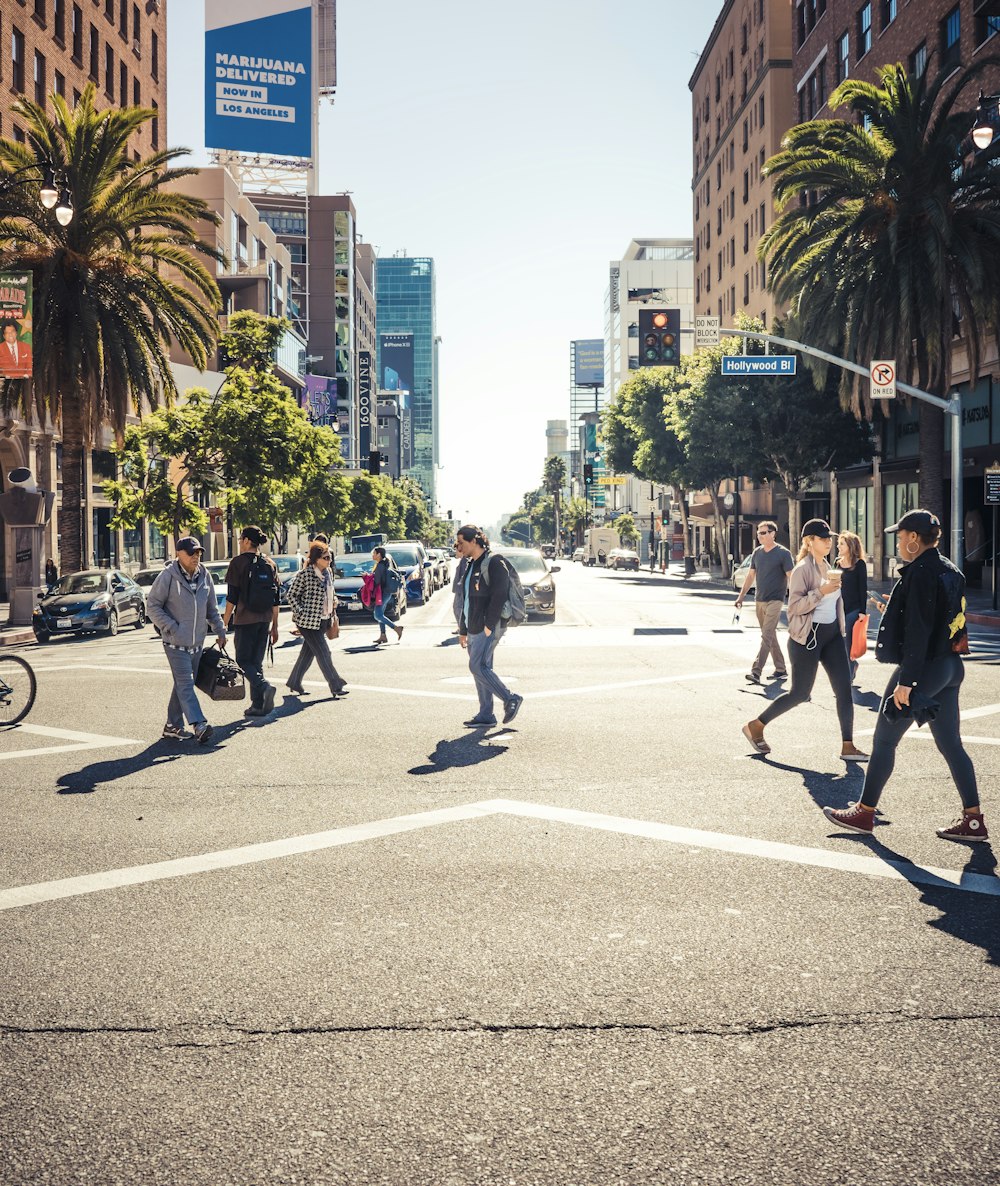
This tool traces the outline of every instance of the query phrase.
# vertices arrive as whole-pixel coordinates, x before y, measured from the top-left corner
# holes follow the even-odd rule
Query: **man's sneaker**
[[[964,814],[949,827],[936,829],[937,836],[944,839],[966,842],[982,842],[988,840],[988,832],[982,814]]]
[[[263,711],[263,715],[268,715],[273,711],[275,702],[276,690],[275,686],[269,684],[264,694],[262,705]]]
[[[774,681],[783,680],[788,679],[788,673],[785,671],[774,671],[769,678]]]
[[[504,709],[503,724],[508,724],[512,722],[516,716],[523,702],[523,696],[515,694],[509,700],[505,702]]]
[[[752,671],[746,674],[745,679],[748,682],[752,684],[761,684],[760,675]]]
[[[485,727],[492,727],[496,726],[497,722],[495,718],[487,719],[483,719],[476,717],[463,722],[465,726],[470,728]]]
[[[194,735],[199,745],[205,745],[211,739],[213,732],[211,725],[206,722],[202,722],[201,724],[194,726]]]
[[[268,712],[263,706],[251,706],[244,710],[243,716],[246,718],[261,718],[267,716]]]
[[[168,723],[164,727],[161,738],[177,741],[185,741],[190,739],[192,735],[183,728]]]
[[[845,809],[837,810],[830,807],[824,807],[823,812],[827,819],[841,829],[869,835],[873,833],[875,818],[875,811],[862,808],[859,804],[855,803]]]
[[[844,743],[840,757],[846,762],[850,762],[863,763],[869,761],[870,755],[858,749],[851,743]]]

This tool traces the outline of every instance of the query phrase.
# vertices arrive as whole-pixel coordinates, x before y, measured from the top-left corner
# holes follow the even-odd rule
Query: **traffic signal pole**
[[[951,561],[961,570],[964,562],[964,505],[962,484],[963,478],[961,437],[962,419],[961,397],[956,390],[949,401],[906,383],[896,381],[897,388],[919,400],[941,409],[952,417],[951,430]],[[720,327],[720,335],[741,337],[777,344],[823,360],[839,367],[870,378],[872,373],[869,368],[800,342],[760,332]]]

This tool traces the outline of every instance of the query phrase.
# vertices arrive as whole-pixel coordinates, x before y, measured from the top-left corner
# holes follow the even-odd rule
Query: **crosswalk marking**
[[[22,723],[14,727],[10,732],[16,734],[21,733],[60,740],[66,743],[31,749],[23,749],[0,753],[0,761],[51,754],[109,747],[142,744],[135,740],[90,733],[84,733],[52,727]]]

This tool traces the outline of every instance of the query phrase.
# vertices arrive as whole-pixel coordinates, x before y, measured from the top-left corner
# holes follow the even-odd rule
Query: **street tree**
[[[638,541],[639,534],[634,517],[631,512],[624,512],[614,520],[613,526],[623,545],[633,545]]]
[[[216,313],[222,304],[215,279],[197,256],[218,259],[216,251],[197,237],[198,221],[218,221],[206,203],[173,187],[197,169],[170,167],[187,149],[167,149],[134,161],[131,149],[136,136],[156,112],[140,107],[96,109],[94,84],[88,84],[73,109],[58,93],[48,97],[52,113],[22,96],[12,110],[24,133],[24,143],[0,138],[0,175],[52,166],[64,173],[73,196],[74,216],[65,228],[38,204],[38,187],[15,185],[5,188],[0,206],[0,267],[30,268],[34,281],[33,380],[20,393],[3,392],[4,403],[34,404],[43,423],[47,413],[62,429],[61,563],[65,571],[86,566],[82,509],[85,454],[103,425],[110,425],[121,444],[129,415],[176,398],[177,388],[167,352],[177,342],[198,369],[204,369],[217,332]]]
[[[565,461],[560,455],[552,455],[546,458],[543,469],[543,487],[553,500],[554,512],[554,525],[553,538],[558,549],[562,529],[561,520],[561,507],[562,493],[565,486],[567,473]]]
[[[944,398],[951,388],[953,339],[957,330],[963,336],[973,381],[979,377],[984,332],[1000,324],[1000,138],[981,154],[969,146],[973,114],[958,105],[975,78],[1000,60],[990,57],[959,73],[913,76],[899,63],[881,68],[874,83],[848,77],[829,97],[830,110],[849,109],[846,118],[816,120],[794,126],[784,137],[781,151],[764,167],[781,213],[759,242],[758,253],[768,264],[769,289],[796,317],[803,340],[867,366],[875,358],[895,358],[900,378]],[[919,408],[920,448],[919,498],[922,505],[943,516],[944,413],[923,401]],[[871,416],[871,402],[863,379],[844,371],[840,390],[846,406]]]
[[[588,507],[586,499],[574,497],[567,500],[562,509],[562,519],[564,527],[574,547],[582,545],[583,533],[586,527],[588,515]]]

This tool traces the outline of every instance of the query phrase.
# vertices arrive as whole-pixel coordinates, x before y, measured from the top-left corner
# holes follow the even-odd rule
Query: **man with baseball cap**
[[[163,738],[178,741],[187,740],[191,735],[184,730],[184,719],[188,721],[199,744],[205,744],[212,734],[195,692],[195,681],[207,631],[210,625],[222,645],[226,640],[226,630],[219,612],[214,582],[202,563],[203,547],[194,536],[186,536],[176,541],[174,562],[158,574],[147,596],[147,613],[159,630],[173,679],[173,687],[168,706],[168,720],[163,731]]]

